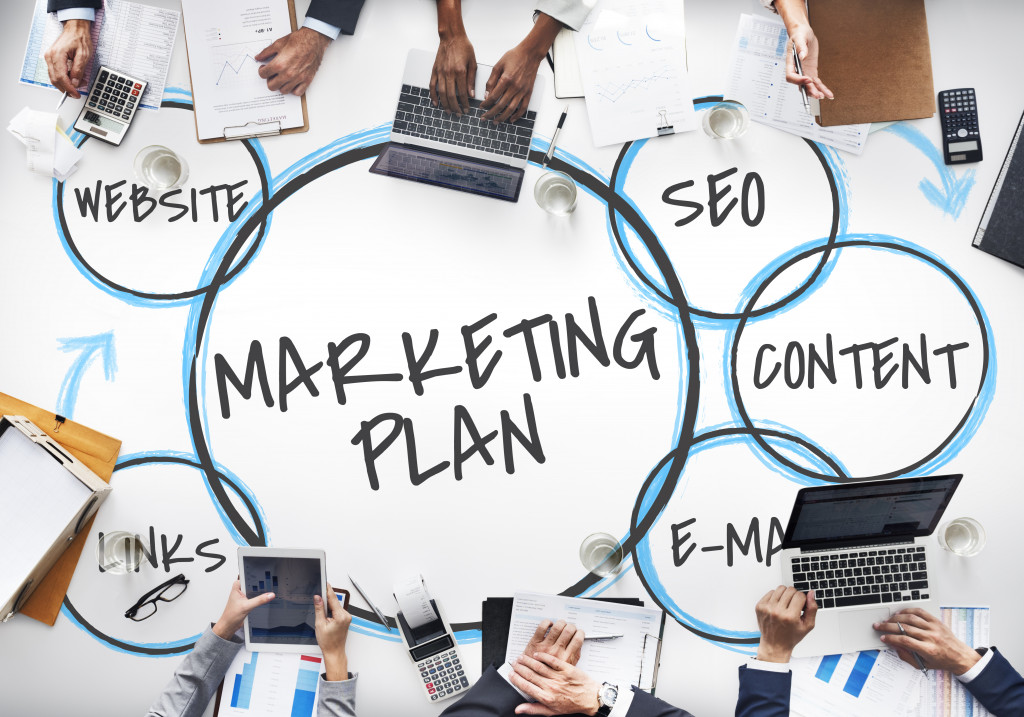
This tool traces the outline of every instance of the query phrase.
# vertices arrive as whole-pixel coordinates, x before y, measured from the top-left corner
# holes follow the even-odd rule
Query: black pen
[[[921,658],[916,652],[911,651],[911,655],[912,654],[920,670],[925,673],[928,671]],[[905,630],[901,623],[897,622],[896,623],[901,634],[905,636],[906,634]]]
[[[568,105],[566,105],[562,113],[552,137],[546,154],[542,162],[542,166],[546,166],[552,157],[555,149],[558,136],[566,118],[568,109]]]
[[[810,107],[806,88],[804,84],[800,83],[799,87],[801,94],[803,105],[806,112],[810,115]],[[795,70],[798,75],[803,75],[802,67],[795,43],[793,45],[793,53]]]

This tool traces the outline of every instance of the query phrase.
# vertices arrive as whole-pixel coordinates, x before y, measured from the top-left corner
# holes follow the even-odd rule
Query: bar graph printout
[[[288,0],[182,0],[189,65],[195,104],[197,131],[200,140],[225,138],[225,130],[249,128],[240,134],[250,135],[268,131],[274,132],[303,126],[305,122],[300,97],[268,89],[266,80],[257,75],[261,64],[254,58],[277,39],[291,32],[291,18]]]
[[[863,652],[792,660],[793,681],[791,695],[791,714],[808,716],[840,714],[855,717],[902,717],[916,713],[925,679],[922,673],[901,660],[893,650],[872,650]]]
[[[315,715],[318,696],[319,675],[322,670],[322,659],[318,656],[281,653],[252,652],[242,649],[236,656],[227,671],[218,696],[215,714],[219,717],[311,717]]]
[[[103,7],[97,10],[92,29],[93,44],[96,49],[79,90],[83,93],[87,91],[93,77],[95,68],[102,65],[145,80],[148,84],[139,105],[149,109],[158,109],[162,98],[180,15],[179,11],[120,0],[104,0]],[[54,88],[50,82],[44,54],[61,33],[61,24],[54,14],[46,12],[46,0],[36,0],[35,7],[19,81],[24,84]]]
[[[664,0],[600,0],[576,36],[576,46],[594,144],[602,146],[660,135],[658,130],[677,133],[696,129],[697,123],[687,76],[683,11],[683,4]]]

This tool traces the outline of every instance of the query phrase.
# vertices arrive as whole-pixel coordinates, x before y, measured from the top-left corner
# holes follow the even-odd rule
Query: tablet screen
[[[255,608],[248,616],[251,643],[302,645],[316,645],[314,595],[323,594],[324,588],[321,584],[320,560],[310,558],[255,557],[246,555],[243,559],[243,572],[242,581],[248,598],[267,592],[274,592],[276,597],[268,604]]]

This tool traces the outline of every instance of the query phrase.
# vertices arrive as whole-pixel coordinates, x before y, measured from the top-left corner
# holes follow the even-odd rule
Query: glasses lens
[[[185,591],[188,584],[182,581],[170,585],[159,594],[159,599],[166,601],[173,601],[182,595]]]
[[[147,602],[137,608],[136,613],[129,618],[137,622],[147,619],[157,612],[156,604],[152,602]]]

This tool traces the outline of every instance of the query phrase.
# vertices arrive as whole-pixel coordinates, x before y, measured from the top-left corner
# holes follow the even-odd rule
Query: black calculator
[[[119,145],[138,109],[140,101],[147,85],[145,80],[134,78],[101,65],[97,74],[82,110],[74,125],[75,129],[83,133],[114,145]]]
[[[943,137],[944,160],[947,165],[965,163],[978,162],[982,160],[982,148],[979,131],[975,92],[973,88],[962,88],[939,92],[938,101]]]

